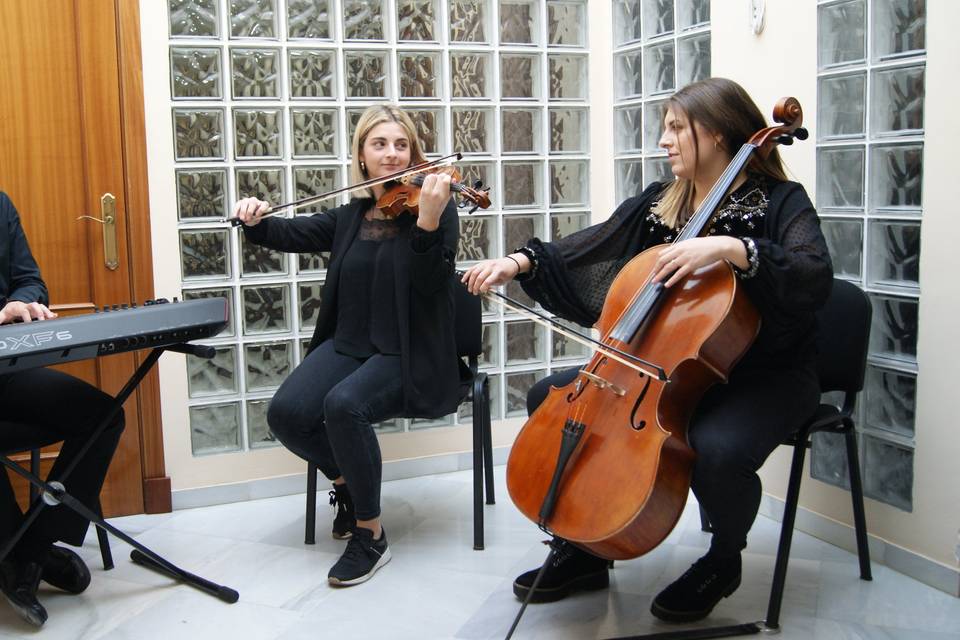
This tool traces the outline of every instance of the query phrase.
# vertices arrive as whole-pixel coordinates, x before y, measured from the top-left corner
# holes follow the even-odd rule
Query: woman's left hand
[[[686,276],[700,268],[721,260],[728,260],[741,268],[748,268],[746,251],[740,239],[729,236],[713,236],[692,238],[675,243],[662,252],[654,266],[652,282],[664,282],[664,287],[670,287]]]
[[[450,188],[451,176],[442,173],[426,174],[420,192],[417,226],[426,231],[435,231],[439,226],[440,218],[450,198]]]

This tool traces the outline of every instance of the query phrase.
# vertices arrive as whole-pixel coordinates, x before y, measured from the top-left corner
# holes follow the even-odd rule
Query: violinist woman
[[[711,387],[699,403],[688,426],[688,439],[696,454],[691,481],[693,491],[714,528],[708,552],[652,600],[652,614],[669,622],[688,622],[705,618],[722,598],[731,595],[741,583],[741,555],[761,500],[761,483],[756,473],[768,455],[815,411],[819,401],[819,385],[815,370],[815,310],[825,302],[832,284],[832,267],[817,215],[801,184],[788,181],[776,149],[765,160],[756,154],[737,177],[703,236],[677,242],[662,253],[654,266],[652,280],[668,287],[679,285],[689,273],[722,259],[730,263],[762,320],[757,339],[731,373],[728,383]],[[672,242],[743,144],[766,125],[762,114],[743,88],[729,79],[712,78],[683,87],[668,100],[660,146],[666,149],[675,179],[668,184],[652,183],[639,195],[625,200],[607,221],[548,244],[535,238],[505,257],[478,263],[462,277],[471,291],[478,294],[516,278],[527,293],[555,314],[589,328],[598,318],[612,280],[627,261],[649,247]],[[557,538],[551,545],[551,557],[531,602],[557,601],[574,591],[608,587],[608,562]],[[530,413],[545,399],[551,384],[560,388],[576,378],[576,369],[551,375],[535,385],[527,396]],[[518,576],[513,593],[523,599],[532,587],[536,570]]]
[[[312,216],[262,219],[270,204],[250,197],[236,203],[233,214],[242,221],[248,241],[285,252],[330,252],[331,257],[314,334],[305,359],[281,385],[271,402],[266,419],[271,430],[290,451],[313,463],[334,483],[330,502],[338,508],[332,537],[348,540],[346,550],[327,575],[330,584],[343,586],[363,583],[391,558],[380,516],[381,455],[373,424],[400,416],[437,417],[451,413],[457,406],[459,377],[454,334],[453,270],[459,234],[458,217],[447,174],[426,175],[419,196],[419,213],[387,218],[376,205],[386,186],[377,184],[345,205]],[[353,136],[351,178],[354,184],[388,175],[425,160],[412,122],[406,113],[394,106],[373,106],[362,113]]]

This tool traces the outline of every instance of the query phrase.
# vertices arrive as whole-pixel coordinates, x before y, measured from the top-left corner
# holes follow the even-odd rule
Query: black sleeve
[[[346,207],[338,207],[333,209],[309,216],[301,216],[292,218],[271,217],[263,220],[255,226],[243,226],[246,239],[255,244],[279,251],[290,253],[301,253],[330,251],[333,242],[338,216]]]
[[[0,191],[0,215],[6,226],[9,256],[9,269],[8,280],[9,286],[6,295],[6,300],[15,300],[27,303],[38,302],[45,305],[49,303],[48,291],[41,277],[39,268],[31,252],[16,209],[6,194]]]
[[[459,219],[455,202],[451,197],[441,216],[438,228],[430,233],[414,225],[410,236],[411,258],[411,285],[421,293],[431,294],[447,286],[454,269],[459,239]]]

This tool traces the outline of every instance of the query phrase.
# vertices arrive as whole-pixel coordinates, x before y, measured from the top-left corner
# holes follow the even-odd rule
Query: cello
[[[680,518],[689,490],[694,453],[687,440],[687,425],[702,396],[711,385],[726,380],[733,367],[748,350],[759,330],[760,315],[746,296],[731,266],[723,261],[698,269],[670,288],[651,281],[654,266],[667,244],[644,250],[624,266],[612,283],[596,325],[603,345],[569,385],[553,389],[520,430],[507,463],[507,489],[519,510],[546,532],[569,541],[595,555],[613,560],[634,558],[649,552],[664,540]],[[742,146],[674,242],[702,235],[736,178],[755,154],[768,155],[777,144],[792,144],[794,138],[805,139],[800,105],[795,98],[782,98],[774,108],[774,120],[781,125],[761,129]],[[625,366],[624,358],[610,358],[611,353],[629,354],[629,359],[645,366]]]

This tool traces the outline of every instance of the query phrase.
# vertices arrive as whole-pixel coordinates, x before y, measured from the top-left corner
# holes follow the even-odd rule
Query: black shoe
[[[336,511],[335,519],[333,524],[332,535],[333,539],[347,539],[351,537],[353,529],[356,525],[354,506],[350,492],[346,484],[334,485],[334,489],[329,492],[330,501],[329,504],[335,507]]]
[[[87,588],[91,580],[91,573],[80,556],[71,550],[57,546],[52,546],[47,556],[42,563],[42,580],[53,586],[72,594],[80,594]]]
[[[0,587],[4,596],[21,618],[33,626],[42,627],[48,616],[46,611],[36,598],[42,571],[40,563],[34,562],[24,562],[6,561],[0,564]]]
[[[354,527],[345,551],[341,557],[330,570],[328,574],[328,580],[330,584],[340,586],[349,586],[359,584],[370,579],[376,571],[390,561],[391,555],[383,529],[379,540],[374,540],[372,530],[361,527]]]
[[[554,538],[550,543],[550,561],[536,589],[530,599],[530,603],[542,603],[558,601],[579,590],[597,590],[609,587],[608,561],[588,553],[560,538]],[[540,569],[538,568],[526,572],[517,577],[513,585],[513,591],[518,599],[525,600]]]
[[[659,619],[670,622],[692,622],[705,618],[722,598],[730,596],[739,586],[741,581],[741,558],[739,554],[728,557],[715,557],[708,553],[697,561],[678,579],[658,594],[651,605],[651,612]]]

